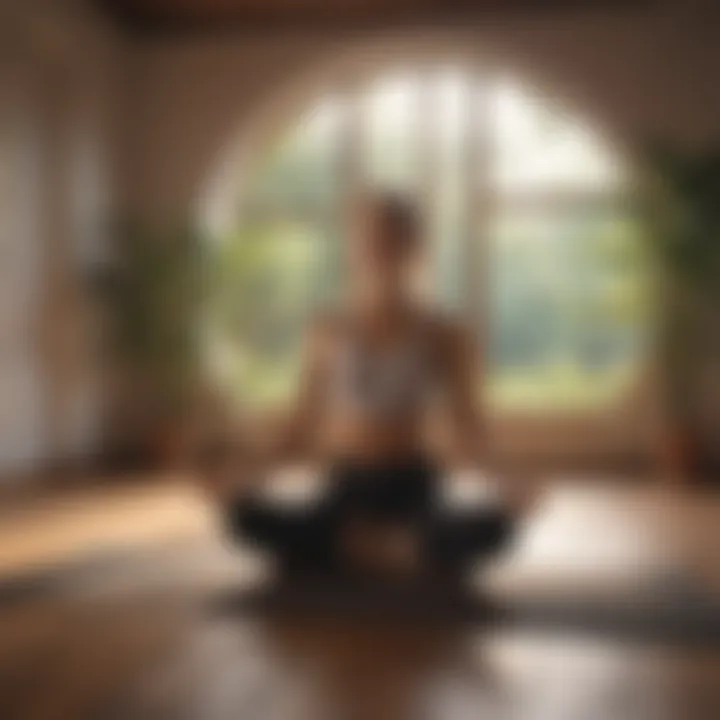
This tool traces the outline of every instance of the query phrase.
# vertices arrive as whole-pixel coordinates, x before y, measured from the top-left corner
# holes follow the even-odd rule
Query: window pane
[[[495,223],[492,233],[491,327],[487,379],[489,400],[499,407],[547,408],[597,405],[614,401],[634,375],[642,348],[646,290],[642,273],[637,229],[621,211],[608,208],[560,208],[526,214],[506,210]]]
[[[344,107],[340,101],[333,97],[321,102],[307,113],[286,137],[282,138],[268,153],[259,167],[249,174],[251,179],[242,199],[245,207],[264,206],[303,208],[327,208],[335,201],[338,175],[337,159],[337,145]]]
[[[432,106],[436,112],[429,139],[432,144],[428,155],[435,160],[430,164],[432,191],[430,198],[430,237],[434,260],[434,271],[437,295],[440,301],[451,309],[458,310],[462,307],[464,280],[463,265],[464,245],[468,230],[467,207],[467,126],[469,103],[469,83],[466,77],[460,73],[448,71],[436,77],[428,89]]]
[[[269,220],[246,225],[216,248],[215,285],[210,316],[209,362],[219,380],[245,404],[272,404],[286,402],[295,386],[302,333],[317,304],[321,302],[328,283],[326,251],[329,239],[319,224],[283,219]]]
[[[493,180],[503,191],[521,191],[530,189],[569,188],[606,188],[618,184],[622,174],[617,161],[595,136],[582,126],[572,121],[547,99],[532,96],[512,85],[505,83],[498,86],[495,98],[495,119],[498,141]]]
[[[383,80],[371,86],[363,100],[366,114],[367,152],[365,172],[367,180],[374,185],[397,190],[412,190],[418,188],[418,140],[419,134],[420,84],[413,76],[395,76]]]

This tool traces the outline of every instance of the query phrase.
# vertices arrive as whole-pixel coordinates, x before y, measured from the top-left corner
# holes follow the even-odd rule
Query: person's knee
[[[513,519],[508,513],[501,509],[477,512],[446,518],[441,521],[435,532],[435,541],[443,554],[456,555],[464,557],[470,555],[487,555],[499,552],[506,548],[514,534],[514,524]]]
[[[327,543],[328,530],[323,513],[316,512],[280,510],[251,500],[236,504],[227,510],[227,526],[231,535],[237,542],[249,544],[284,553],[303,552],[306,548]]]
[[[514,534],[514,522],[512,517],[507,512],[498,510],[484,518],[482,522],[485,549],[491,552],[497,552],[503,550],[511,541]]]
[[[265,512],[253,503],[245,502],[236,502],[225,511],[225,526],[232,537],[238,540],[248,540],[254,542],[263,542],[266,538],[271,524]]]

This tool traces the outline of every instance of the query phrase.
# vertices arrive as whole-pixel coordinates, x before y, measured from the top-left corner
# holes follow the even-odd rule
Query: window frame
[[[492,227],[498,216],[510,207],[522,213],[542,212],[564,206],[617,207],[623,196],[623,187],[602,188],[569,186],[509,189],[492,180],[499,138],[491,107],[499,78],[488,76],[481,68],[471,67],[459,68],[469,80],[472,101],[466,110],[468,134],[463,172],[467,215],[459,249],[463,273],[460,312],[463,320],[476,334],[480,368],[488,366],[486,352],[489,347],[491,321]],[[337,167],[339,189],[330,209],[319,206],[282,207],[282,215],[296,219],[301,217],[322,227],[324,232],[331,233],[348,224],[351,202],[365,187],[364,163],[369,123],[363,111],[364,94],[370,86],[368,82],[352,81],[332,93],[340,100],[341,112],[334,156]],[[419,144],[427,149],[419,155],[417,165],[417,195],[426,200],[435,193],[434,180],[438,175],[438,153],[430,151],[433,143]],[[417,130],[422,138],[438,117],[438,104],[433,102],[428,91],[434,70],[420,67],[412,72],[419,78],[421,117]],[[565,409],[545,407],[541,414],[544,422],[553,418],[597,419],[606,417],[610,405]],[[253,202],[242,198],[243,221],[248,217],[277,216],[279,207],[268,198]],[[531,421],[539,414],[534,410],[527,412],[515,409],[495,408],[492,412],[503,417],[519,417]],[[611,404],[621,406],[627,401],[624,394]]]

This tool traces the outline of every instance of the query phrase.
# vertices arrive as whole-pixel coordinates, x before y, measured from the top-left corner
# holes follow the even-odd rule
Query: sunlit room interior
[[[0,718],[29,718],[444,718],[489,717],[656,720],[714,719],[720,702],[720,578],[718,274],[720,270],[720,104],[715,86],[720,15],[712,2],[561,3],[401,1],[394,11],[380,2],[313,0],[58,0],[0,1],[0,492]],[[253,449],[281,426],[300,392],[305,333],[315,317],[340,304],[352,282],[351,235],[356,202],[371,191],[410,198],[418,212],[426,260],[414,279],[419,297],[463,327],[477,353],[470,394],[481,415],[481,467],[443,473],[442,503],[462,516],[499,502],[506,493],[520,499],[511,540],[496,556],[476,561],[463,580],[461,599],[441,581],[419,586],[398,579],[349,591],[285,587],[277,557],[234,536],[211,489],[218,458],[248,493],[245,467]],[[277,507],[304,507],[327,491],[322,464],[273,459],[273,469],[253,491]],[[441,450],[448,431],[440,418],[427,433]]]

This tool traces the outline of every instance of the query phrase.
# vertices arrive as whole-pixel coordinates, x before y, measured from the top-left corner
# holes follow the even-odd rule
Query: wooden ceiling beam
[[[242,34],[251,35],[270,34],[365,31],[407,28],[411,29],[465,27],[471,24],[489,23],[498,15],[517,14],[553,15],[560,12],[564,15],[606,9],[610,6],[620,10],[634,11],[641,7],[653,6],[657,0],[418,0],[394,5],[384,4],[344,5],[336,0],[327,0],[326,6],[315,2],[304,5],[297,3],[285,4],[280,0],[274,3],[269,0],[262,7],[239,0],[233,4],[223,3],[213,7],[207,0],[190,3],[172,5],[161,0],[93,0],[111,14],[132,34],[168,36],[203,35],[220,36]]]

